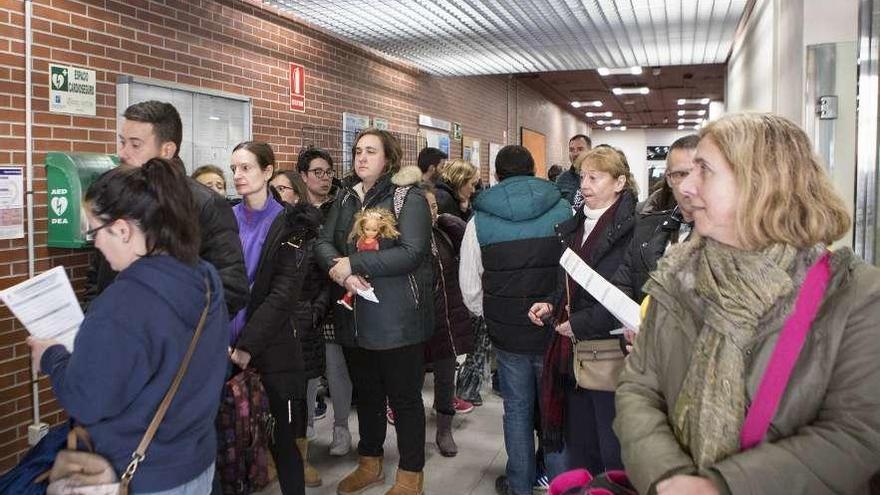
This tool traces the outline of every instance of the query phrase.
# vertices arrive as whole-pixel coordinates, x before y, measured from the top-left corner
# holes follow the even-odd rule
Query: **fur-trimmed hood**
[[[418,184],[422,179],[422,171],[416,166],[409,165],[403,167],[393,175],[391,180],[394,185],[399,186],[410,186]]]

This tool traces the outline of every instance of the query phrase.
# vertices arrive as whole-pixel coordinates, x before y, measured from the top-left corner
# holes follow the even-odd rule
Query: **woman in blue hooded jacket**
[[[89,432],[96,452],[110,461],[118,477],[123,473],[177,372],[207,301],[209,306],[205,323],[182,383],[130,484],[131,493],[209,493],[213,476],[216,447],[214,422],[226,369],[227,315],[221,282],[214,267],[199,258],[199,229],[193,199],[181,169],[162,159],[152,159],[140,167],[120,167],[103,174],[89,189],[85,198],[86,214],[95,245],[119,274],[115,281],[91,303],[75,339],[73,353],[54,340],[28,338],[34,362],[50,377],[54,394],[67,413]]]

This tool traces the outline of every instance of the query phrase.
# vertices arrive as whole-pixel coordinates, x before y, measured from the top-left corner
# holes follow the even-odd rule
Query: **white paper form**
[[[560,264],[573,279],[601,304],[616,318],[627,327],[637,332],[641,322],[640,306],[591,268],[573,251],[569,247],[563,254],[560,260]]]
[[[358,289],[357,292],[358,295],[366,300],[371,302],[378,303],[379,301],[376,295],[375,296],[375,291],[373,287],[368,288],[370,289],[364,290]]]
[[[84,316],[63,266],[59,266],[0,292],[0,298],[33,336],[40,338],[58,340],[68,351],[72,352],[74,340]]]

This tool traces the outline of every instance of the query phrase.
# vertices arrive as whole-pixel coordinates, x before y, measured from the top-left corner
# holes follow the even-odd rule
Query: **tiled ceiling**
[[[678,99],[699,100],[707,98],[713,101],[723,100],[726,69],[724,64],[695,65],[658,67],[645,67],[640,75],[599,76],[595,70],[581,71],[553,72],[518,76],[519,80],[549,97],[559,104],[569,106],[574,101],[580,102],[601,101],[602,107],[582,106],[575,111],[586,117],[586,112],[599,113],[612,112],[612,117],[602,116],[587,117],[587,121],[595,128],[603,128],[610,124],[599,124],[598,121],[621,120],[611,126],[627,126],[627,128],[656,127],[676,128],[679,124],[678,119],[693,119],[701,117],[697,112],[704,109],[708,114],[708,105],[699,103],[678,104]],[[615,87],[638,87],[646,86],[651,91],[646,95],[614,95],[611,89]],[[678,116],[680,110],[686,111],[688,115]],[[680,125],[694,125],[689,122]]]
[[[409,62],[431,74],[448,76],[531,73],[637,66],[649,67],[724,63],[748,0],[263,0],[264,4],[270,5],[343,38]]]

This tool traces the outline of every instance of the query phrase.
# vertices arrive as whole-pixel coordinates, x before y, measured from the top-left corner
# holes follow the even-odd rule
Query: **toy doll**
[[[356,247],[358,252],[379,251],[379,242],[380,238],[391,239],[398,238],[400,234],[396,227],[396,221],[391,212],[383,208],[370,208],[361,211],[355,215],[352,230],[349,236],[349,240],[357,239]],[[350,310],[353,310],[353,293],[347,292],[337,303]]]

